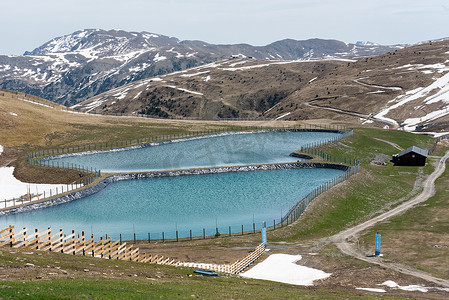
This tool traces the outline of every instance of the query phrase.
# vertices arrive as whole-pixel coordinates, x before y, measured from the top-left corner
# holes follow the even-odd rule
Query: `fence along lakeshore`
[[[61,189],[56,190],[42,191],[32,197],[25,195],[16,199],[0,199],[0,210],[8,208],[17,205],[27,204],[52,198],[72,190],[90,185],[101,176],[101,171],[88,167],[75,164],[61,163],[48,160],[50,156],[73,153],[93,151],[98,151],[109,150],[119,148],[130,148],[134,146],[143,145],[150,143],[183,139],[200,136],[207,136],[229,132],[225,129],[197,131],[180,134],[165,135],[126,141],[85,145],[52,149],[46,149],[30,153],[27,159],[28,163],[34,165],[40,165],[49,167],[73,169],[90,174],[87,178],[80,179],[68,185],[61,185]],[[307,125],[288,127],[276,127],[269,129],[258,126],[254,126],[241,128],[241,131],[282,130],[288,131],[290,130],[313,131],[326,131],[342,133],[341,136],[332,140],[332,142],[352,134],[352,129],[350,130],[343,126]]]
[[[294,205],[279,221],[273,220],[273,230],[278,226],[282,226],[286,223],[288,224],[295,221],[305,209],[312,199],[324,192],[353,174],[358,171],[358,161],[333,157],[313,149],[314,146],[318,146],[327,143],[322,141],[319,143],[314,143],[304,146],[300,149],[302,152],[318,156],[327,161],[347,164],[352,164],[352,166],[347,168],[344,174],[338,177],[333,179],[318,187]],[[117,145],[131,146],[141,143],[146,143],[151,140],[155,141],[167,139],[182,138],[201,135],[219,133],[224,130],[209,130],[205,131],[185,134],[180,134],[168,136],[156,137],[125,142],[92,145],[81,147],[72,147],[61,149],[48,149],[30,154],[28,158],[30,163],[35,164],[40,164],[37,159],[46,155],[50,155],[66,153],[73,151],[85,151],[88,149],[103,149]],[[276,130],[293,130],[316,131],[337,131],[342,132],[343,127],[321,126],[307,126],[305,129],[302,125],[292,128],[279,128]],[[79,170],[92,172],[92,174],[83,185],[87,185],[91,183],[100,176],[101,172],[75,165],[73,167]],[[340,136],[327,142],[332,142],[353,134],[351,129]],[[72,166],[53,164],[47,161],[43,161],[44,165],[56,167],[72,167]],[[255,232],[256,227],[253,221],[252,228],[244,232]],[[229,226],[229,235],[232,235],[231,226]],[[252,127],[250,128],[245,128],[245,130],[256,129]],[[203,236],[205,236],[205,230],[203,227]],[[162,233],[162,239],[164,239],[164,233]],[[153,237],[158,235],[153,233]],[[244,231],[242,226],[242,235]],[[192,236],[191,230],[189,235]],[[53,199],[56,196],[52,195]],[[42,202],[44,199],[40,199]]]

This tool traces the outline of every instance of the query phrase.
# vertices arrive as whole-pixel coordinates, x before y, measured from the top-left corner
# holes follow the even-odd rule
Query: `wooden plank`
[[[1,240],[5,238],[8,238],[12,236],[14,236],[14,231],[11,231],[7,233],[0,237],[0,241]]]
[[[8,243],[13,244],[14,242],[14,237],[13,239],[14,233],[13,231],[12,231],[0,238],[0,240],[4,239],[9,238],[9,240],[6,240],[2,242],[0,242],[0,246],[2,246],[8,244]]]
[[[126,243],[122,245],[119,245],[117,249],[112,252],[111,255],[113,257],[115,257],[115,259],[118,259],[118,256],[122,253],[124,246],[125,248]]]
[[[31,249],[37,249],[39,248],[41,239],[39,238],[37,233],[34,234],[29,236],[31,237],[35,237],[34,239],[30,240],[26,248]]]
[[[56,252],[60,251],[60,250],[62,243],[63,235],[63,231],[61,228],[59,232],[55,234],[50,237],[51,243],[50,251],[52,251]]]
[[[45,248],[45,250],[48,250],[49,247],[47,246],[51,246],[51,228],[47,228],[49,229],[45,231],[46,235],[42,237],[41,245],[40,245],[39,249],[42,250]]]
[[[131,253],[130,260],[132,261],[136,261],[137,258],[139,254],[139,248],[134,249]]]
[[[47,241],[46,241],[42,243],[41,244],[41,249],[39,250],[47,251],[48,251],[48,250],[51,246],[51,241],[49,240]]]
[[[104,242],[102,238],[101,238],[99,242],[95,243],[95,245],[92,250],[93,251],[95,256],[99,254],[101,255],[102,252],[99,250],[102,250]]]
[[[63,249],[61,250],[63,253],[67,253],[74,254],[76,246],[76,236],[74,230],[72,230],[72,234],[68,236],[64,237],[63,241],[66,241],[64,242],[63,243]]]
[[[104,240],[102,249],[100,249],[99,253],[102,257],[108,253],[109,251],[109,250],[111,243],[112,238],[108,238],[107,240]]]
[[[84,248],[85,252],[86,252],[92,248],[93,248],[94,244],[94,239],[92,236],[92,238],[85,242],[85,246]]]
[[[63,246],[63,244],[61,243],[57,243],[59,244],[52,244],[51,251],[54,252],[60,252]]]
[[[28,235],[25,234],[21,239],[22,239],[24,240],[20,242],[13,246],[14,248],[18,248],[27,246],[28,242]]]
[[[112,251],[111,256],[114,259],[119,259],[119,254],[120,256],[123,251],[123,247],[124,249],[125,245],[119,245],[116,249]]]
[[[114,241],[116,242],[112,242],[109,244],[108,253],[108,258],[111,259],[112,259],[112,253],[119,248],[120,244],[120,241]]]
[[[42,237],[42,236],[51,234],[51,228],[49,228],[43,232],[38,234],[38,237]]]
[[[57,237],[61,237],[63,233],[63,232],[61,229],[60,231],[56,233],[50,237],[51,239],[52,240]]]
[[[75,240],[75,249],[74,253],[76,254],[83,251],[85,248],[85,238],[84,233],[81,237]]]
[[[124,253],[123,261],[124,260],[129,260],[131,256],[131,254],[133,250],[132,246],[128,247],[127,247]]]
[[[0,235],[1,234],[3,233],[14,229],[14,226],[10,226],[0,231]]]
[[[63,241],[67,241],[67,240],[76,238],[75,233],[71,232],[73,233],[63,238]]]
[[[13,238],[17,240],[18,239],[20,238],[17,238],[25,233],[26,235],[27,228],[23,228],[22,230],[16,233],[14,233]]]
[[[147,256],[143,262],[146,263],[150,262],[153,257],[152,255],[147,255]]]
[[[121,253],[118,255],[118,259],[123,260],[125,260],[125,258],[127,254],[128,251],[130,251],[128,250],[132,248],[132,246],[129,247],[124,245],[125,246],[121,249]]]
[[[125,259],[126,260],[130,260],[131,258],[131,256],[134,250],[132,246],[128,247],[128,248],[126,252]]]

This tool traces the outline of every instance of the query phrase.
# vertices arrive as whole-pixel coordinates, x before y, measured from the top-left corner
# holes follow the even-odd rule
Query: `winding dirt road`
[[[398,264],[384,262],[381,257],[367,257],[356,250],[355,243],[361,232],[379,223],[404,212],[414,206],[427,200],[435,194],[435,180],[442,175],[445,169],[447,159],[449,158],[449,151],[447,151],[443,157],[439,160],[435,170],[424,182],[424,188],[422,192],[410,200],[384,213],[358,225],[343,231],[331,237],[330,240],[332,242],[345,254],[367,262],[375,264],[406,274],[421,278],[445,287],[449,287],[449,280],[447,280],[435,277],[429,274],[413,268]]]

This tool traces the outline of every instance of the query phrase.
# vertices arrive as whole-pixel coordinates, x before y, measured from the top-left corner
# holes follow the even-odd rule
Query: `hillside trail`
[[[374,138],[374,139],[388,144],[401,151],[402,150],[404,149],[402,148],[397,144],[390,141],[378,138]]]
[[[380,89],[390,90],[395,91],[402,91],[402,88],[397,86],[384,86],[372,84],[361,82],[359,81],[361,80],[369,78],[367,77],[363,77],[365,78],[361,78],[355,79],[352,81],[363,86],[375,88]]]
[[[395,129],[399,126],[395,123],[387,120],[374,117],[374,114],[364,114],[356,112],[344,110],[332,107],[326,106],[320,106],[312,103],[316,100],[311,100],[303,103],[303,105],[310,107],[322,109],[335,112],[337,113],[349,115],[369,120],[371,119],[388,125]],[[395,91],[402,91],[401,87],[388,86],[384,86],[372,84],[365,83],[359,81],[367,78],[359,78],[352,81],[358,84],[363,86],[377,89],[381,89]]]
[[[435,194],[435,180],[441,176],[445,170],[447,158],[449,160],[449,151],[447,151],[444,156],[440,158],[434,171],[424,182],[422,192],[408,201],[392,209],[365,222],[343,231],[329,238],[329,240],[335,244],[341,252],[349,256],[371,263],[403,273],[417,277],[437,284],[444,287],[449,287],[449,280],[447,280],[435,277],[425,272],[397,263],[384,262],[381,257],[368,257],[356,249],[355,244],[359,235],[364,231],[371,227],[392,217],[403,213],[414,206],[427,200]]]
[[[342,114],[349,115],[356,117],[362,118],[368,120],[372,119],[378,122],[383,123],[394,128],[398,128],[397,124],[388,121],[383,119],[374,118],[372,114],[368,115],[356,112],[349,111],[331,107],[323,106],[321,106],[313,104],[316,100],[311,100],[303,103],[303,105],[314,108],[322,109]]]

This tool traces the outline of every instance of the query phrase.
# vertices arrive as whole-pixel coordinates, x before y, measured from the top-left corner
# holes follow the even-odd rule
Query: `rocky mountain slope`
[[[301,62],[295,61],[280,61],[249,59],[228,59],[182,71],[134,82],[99,95],[81,103],[73,108],[86,112],[108,114],[144,114],[155,117],[214,119],[219,118],[264,118],[290,120],[326,118],[363,123],[376,123],[383,126],[402,127],[408,130],[413,130],[417,124],[445,120],[449,114],[449,39],[439,42],[430,42],[393,51],[379,56],[354,59]]]
[[[67,105],[74,104],[109,90],[138,80],[182,70],[233,57],[275,60],[311,60],[356,57],[376,55],[400,48],[399,46],[362,45],[349,44],[333,40],[314,39],[305,41],[285,40],[275,42],[266,46],[258,47],[245,44],[231,45],[214,45],[199,41],[181,41],[176,38],[144,32],[129,32],[118,30],[107,31],[96,29],[79,31],[62,37],[56,38],[21,56],[0,56],[0,88],[24,92]]]

